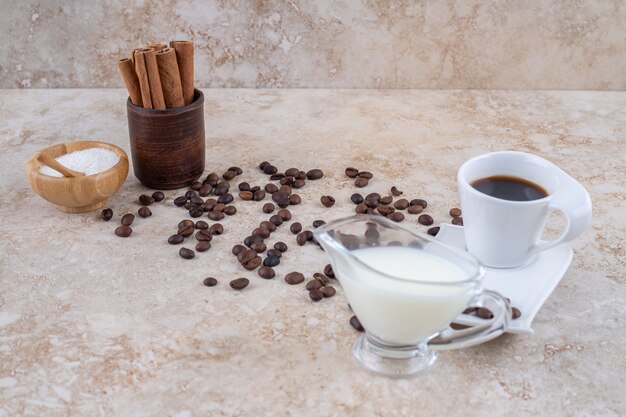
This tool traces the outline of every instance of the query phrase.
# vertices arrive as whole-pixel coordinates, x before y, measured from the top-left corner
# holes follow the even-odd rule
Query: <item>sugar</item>
[[[105,171],[115,165],[120,160],[119,155],[112,151],[104,148],[95,147],[64,154],[56,158],[59,163],[72,170],[85,173],[85,175],[90,175]],[[40,173],[56,177],[63,177],[61,173],[46,166],[41,166]]]

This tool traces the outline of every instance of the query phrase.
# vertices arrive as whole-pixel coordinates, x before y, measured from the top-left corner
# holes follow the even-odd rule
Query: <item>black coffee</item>
[[[518,177],[499,175],[474,180],[471,184],[472,187],[481,192],[496,198],[513,201],[528,201],[540,199],[549,195],[544,188],[528,180]]]

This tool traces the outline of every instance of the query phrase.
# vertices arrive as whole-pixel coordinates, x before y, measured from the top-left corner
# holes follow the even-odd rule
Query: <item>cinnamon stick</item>
[[[194,41],[171,41],[170,45],[175,51],[178,64],[185,105],[188,105],[192,103],[194,96]]]
[[[138,51],[134,52],[134,58],[135,70],[139,82],[142,99],[143,107],[149,109],[153,109],[152,102],[151,93],[147,70],[145,62],[145,55],[141,53],[142,49]]]
[[[167,109],[181,107],[185,105],[181,83],[179,68],[174,49],[168,47],[156,52],[156,58],[162,86],[165,103]]]
[[[152,102],[152,107],[155,109],[164,110],[166,107],[164,97],[154,50],[150,48],[144,48],[137,52],[138,55],[143,55],[146,70],[150,89],[150,94]]]
[[[130,58],[124,58],[117,62],[119,70],[126,86],[130,97],[131,103],[137,106],[142,106],[142,99],[140,87],[139,82],[137,76],[135,72],[133,63]]]
[[[156,43],[154,44],[149,44],[147,47],[147,48],[154,49],[155,52],[157,52],[167,47],[167,45],[163,44]]]

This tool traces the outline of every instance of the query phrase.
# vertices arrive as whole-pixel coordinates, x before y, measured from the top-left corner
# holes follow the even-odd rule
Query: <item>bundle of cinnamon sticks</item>
[[[134,49],[130,58],[125,58],[118,61],[117,65],[128,90],[131,101],[134,105],[149,109],[172,109],[191,104],[194,96],[194,41],[171,41],[169,47],[164,44],[151,44],[144,48]]]

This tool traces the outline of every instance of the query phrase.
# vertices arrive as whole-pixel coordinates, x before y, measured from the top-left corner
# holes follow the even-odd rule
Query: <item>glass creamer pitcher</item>
[[[355,357],[368,369],[381,374],[397,377],[413,375],[425,370],[435,362],[438,349],[452,349],[470,346],[495,338],[507,328],[511,314],[508,301],[495,292],[482,290],[483,268],[475,258],[466,252],[439,242],[424,234],[411,231],[380,216],[357,215],[329,223],[315,230],[314,236],[330,257],[335,275],[342,287],[352,309],[365,329],[365,334],[358,339],[354,347]],[[492,311],[494,317],[483,324],[461,330],[455,330],[448,326],[469,305],[484,307]]]

